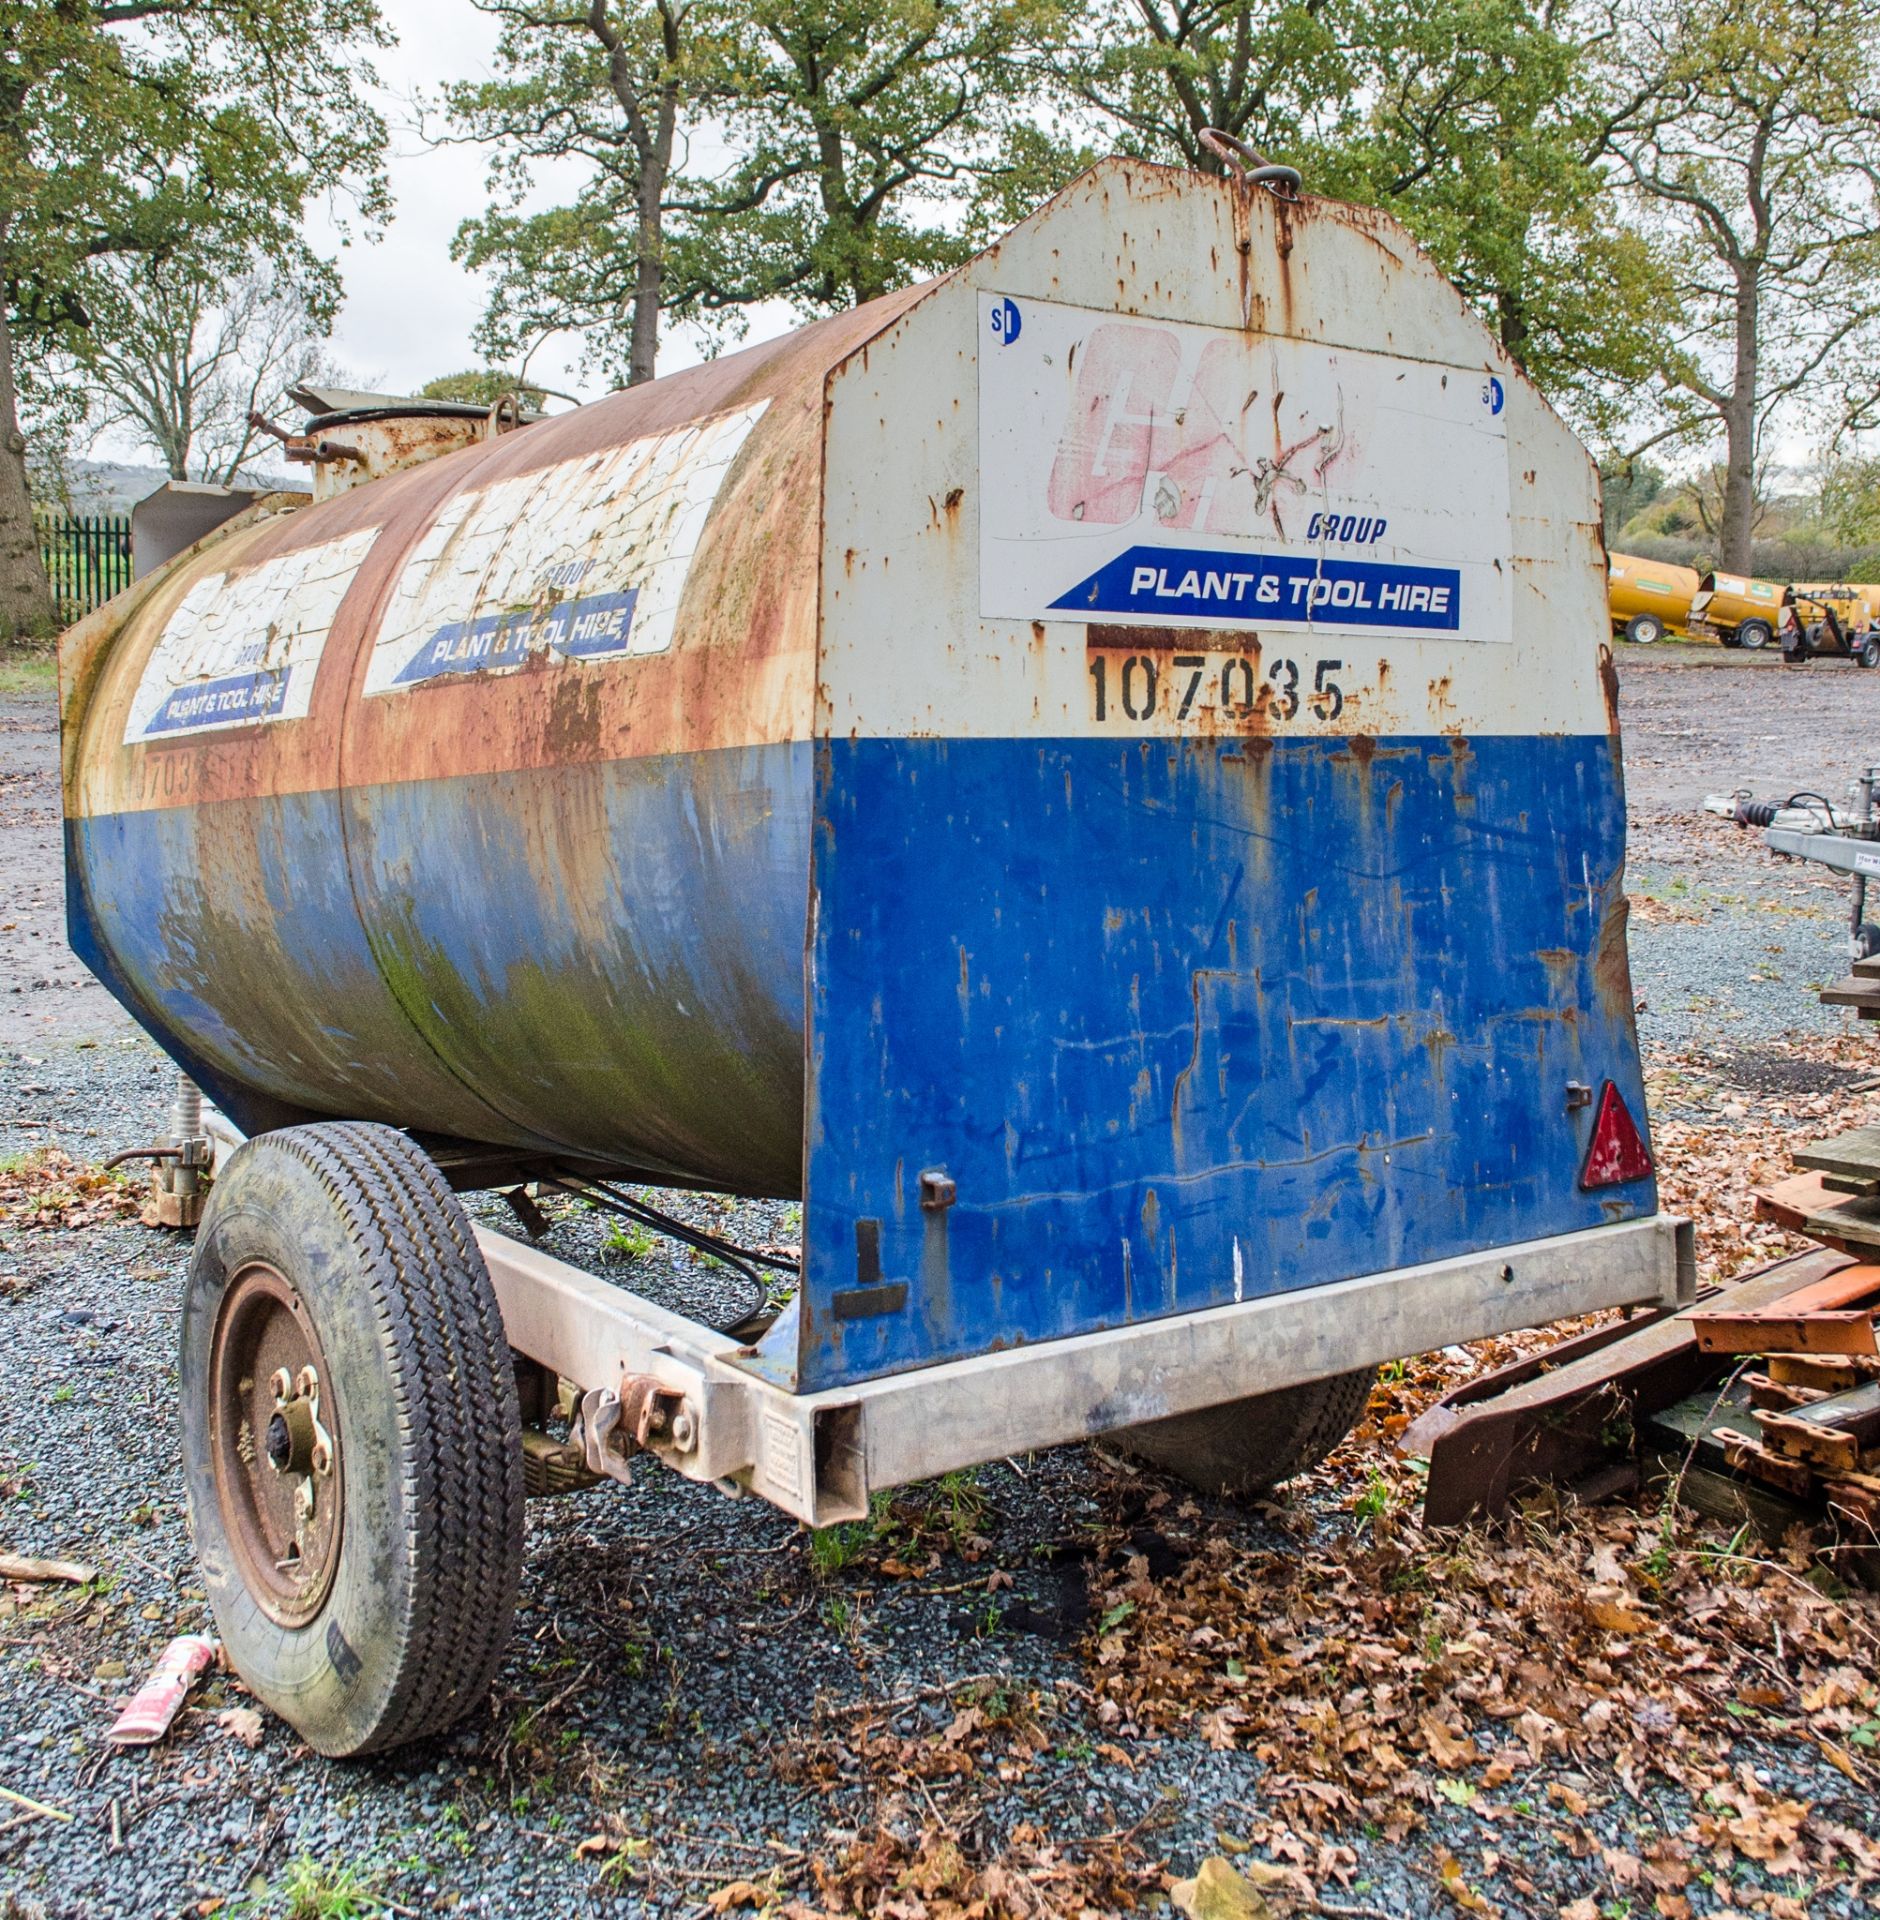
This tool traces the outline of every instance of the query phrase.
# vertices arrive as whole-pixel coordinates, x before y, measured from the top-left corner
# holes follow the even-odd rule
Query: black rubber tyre
[[[1205,1492],[1233,1497],[1254,1496],[1320,1463],[1351,1430],[1362,1415],[1376,1380],[1376,1368],[1365,1369],[1301,1384],[1191,1414],[1179,1415],[1116,1431],[1109,1439],[1124,1451],[1157,1465]]]
[[[1861,668],[1871,670],[1880,666],[1880,638],[1869,636],[1863,638],[1854,654],[1856,664]]]
[[[1626,638],[1635,644],[1648,645],[1662,641],[1666,632],[1665,624],[1659,617],[1644,613],[1633,615],[1628,622],[1625,631]]]
[[[1723,648],[1733,650],[1741,647],[1741,641],[1734,632],[1719,632],[1718,641]]]
[[[430,1160],[400,1132],[374,1124],[321,1123],[260,1135],[239,1149],[215,1183],[195,1245],[182,1315],[181,1424],[190,1523],[211,1607],[230,1662],[253,1691],[325,1756],[361,1755],[435,1733],[485,1703],[511,1624],[520,1582],[524,1518],[520,1412],[514,1372],[490,1278],[461,1207]],[[278,1383],[303,1347],[317,1376],[319,1431],[331,1439],[327,1477],[269,1467],[288,1454],[272,1362]],[[282,1546],[283,1484],[329,1502]]]
[[[1807,665],[1812,656],[1805,646],[1791,649],[1785,648],[1781,654],[1784,665],[1795,666]]]
[[[1774,628],[1766,621],[1752,619],[1741,624],[1736,631],[1737,645],[1749,650],[1759,650],[1767,646],[1774,637]]]

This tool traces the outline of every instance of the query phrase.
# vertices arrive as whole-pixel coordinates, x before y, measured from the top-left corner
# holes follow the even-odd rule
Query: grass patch
[[[257,1898],[250,1912],[277,1920],[380,1920],[393,1909],[384,1888],[386,1873],[380,1868],[324,1863],[307,1854],[288,1862],[277,1881]]]
[[[57,674],[57,651],[50,646],[0,642],[0,697],[52,696],[56,692]]]

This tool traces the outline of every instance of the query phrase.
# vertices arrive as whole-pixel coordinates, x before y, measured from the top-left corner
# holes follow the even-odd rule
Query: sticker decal
[[[751,407],[468,491],[448,500],[403,567],[393,589],[367,671],[364,692],[374,696],[445,678],[513,671],[535,656],[595,661],[666,650],[691,562],[725,475],[769,401]]]
[[[124,744],[148,743],[215,730],[302,718],[308,713],[314,678],[338,606],[378,533],[368,528],[340,539],[275,556],[245,570],[205,575],[192,586],[161,631],[132,700]]]
[[[984,292],[980,296],[981,613],[989,618],[1262,628],[1497,641],[1513,637],[1507,557],[1512,548],[1504,384],[1473,370],[1186,323],[1154,321]]]

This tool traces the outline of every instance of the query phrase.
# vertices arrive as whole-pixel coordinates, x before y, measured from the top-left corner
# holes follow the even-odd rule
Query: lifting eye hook
[[[1302,191],[1303,179],[1298,169],[1269,162],[1259,151],[1243,140],[1220,129],[1206,128],[1199,133],[1200,143],[1224,162],[1241,186],[1264,185],[1280,199],[1296,200]]]

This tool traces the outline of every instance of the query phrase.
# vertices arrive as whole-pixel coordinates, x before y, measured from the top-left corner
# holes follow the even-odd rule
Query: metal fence
[[[130,583],[132,567],[131,521],[127,516],[46,516],[37,521],[41,550],[58,616],[66,624],[97,608]]]

